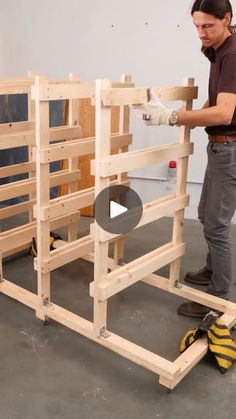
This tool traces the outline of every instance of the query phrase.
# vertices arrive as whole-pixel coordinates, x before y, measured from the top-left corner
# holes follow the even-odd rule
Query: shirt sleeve
[[[223,59],[221,69],[221,74],[219,79],[218,88],[218,93],[222,92],[227,93],[231,93],[236,94],[236,54],[227,54]]]

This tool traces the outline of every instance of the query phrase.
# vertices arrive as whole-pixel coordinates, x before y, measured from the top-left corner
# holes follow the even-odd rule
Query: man
[[[191,14],[202,45],[202,50],[211,62],[209,81],[208,99],[202,109],[189,111],[182,110],[176,111],[167,108],[152,95],[152,100],[145,105],[135,106],[134,108],[147,125],[169,125],[204,126],[209,140],[207,148],[208,160],[198,212],[200,220],[204,227],[204,235],[209,249],[205,267],[198,272],[190,272],[186,274],[185,280],[200,285],[208,285],[207,293],[227,299],[231,280],[231,254],[229,234],[231,220],[234,214],[236,206],[236,37],[230,25],[232,18],[232,6],[228,0],[196,0],[193,5]],[[179,314],[195,317],[204,317],[210,309],[196,302],[188,302],[180,305],[178,309]]]

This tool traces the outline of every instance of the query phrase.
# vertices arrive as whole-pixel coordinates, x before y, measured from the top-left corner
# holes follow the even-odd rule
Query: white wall
[[[137,86],[166,86],[181,85],[184,77],[195,77],[195,81],[199,88],[199,98],[193,106],[198,107],[207,99],[207,87],[209,64],[200,51],[200,44],[191,19],[190,12],[193,0],[183,0],[177,3],[172,0],[85,0],[0,0],[0,25],[1,29],[0,46],[0,77],[24,76],[29,69],[41,74],[46,74],[51,78],[67,78],[69,71],[78,73],[82,81],[93,81],[97,78],[110,78],[117,81],[122,73],[132,74]],[[192,194],[191,205],[186,214],[190,218],[196,217],[196,205],[200,192],[206,160],[205,149],[207,142],[203,129],[196,129],[191,132],[195,146],[194,155],[190,158],[188,191]],[[142,147],[175,140],[177,131],[168,127],[144,127],[133,118],[134,147]],[[133,184],[144,200],[149,199],[155,189],[160,194],[164,194],[169,185],[157,180],[144,180],[132,179]],[[134,172],[130,175],[157,178],[165,178],[167,169],[166,165],[159,165]],[[231,1],[236,12],[236,0]]]

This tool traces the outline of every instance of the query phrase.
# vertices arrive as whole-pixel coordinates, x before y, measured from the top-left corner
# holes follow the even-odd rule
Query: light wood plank
[[[24,121],[22,122],[13,122],[0,124],[0,136],[5,135],[9,135],[20,132],[30,131],[35,130],[35,122],[33,121]]]
[[[189,205],[189,195],[185,195],[177,197],[171,195],[166,197],[153,201],[147,204],[144,204],[143,209],[143,213],[142,217],[140,221],[134,228],[135,229],[139,228],[145,225],[161,218],[165,216],[171,216],[174,212],[184,208]],[[120,237],[123,235],[113,234],[108,232],[102,229],[100,231],[100,241],[112,241],[118,237]],[[127,218],[129,215],[127,212]],[[132,212],[131,215],[132,218]]]
[[[104,106],[119,106],[126,105],[139,104],[146,103],[148,100],[148,95],[147,88],[113,88],[109,89],[103,89],[101,97],[102,102]]]
[[[41,163],[46,163],[58,160],[70,158],[72,156],[80,156],[93,153],[95,152],[95,139],[93,136],[92,138],[80,139],[78,140],[68,141],[58,144],[54,144],[47,148],[42,149],[40,153],[40,159]],[[111,142],[111,148],[115,148],[119,146],[122,147],[125,145],[131,144],[132,140],[132,134],[125,134],[121,135],[117,135],[112,135],[110,140]]]
[[[127,152],[101,159],[99,169],[99,175],[104,178],[109,176],[143,167],[148,166],[166,161],[168,161],[171,155],[171,159],[175,159],[190,155],[193,151],[193,143],[186,144],[182,144],[172,143],[174,144],[163,145],[146,148],[144,149]],[[91,168],[91,173],[94,174],[94,164],[92,161]]]
[[[198,94],[198,86],[189,85],[188,86],[168,87],[154,87],[152,88],[155,92],[158,98],[162,101],[190,101],[197,98]]]
[[[30,193],[35,191],[36,183],[36,178],[30,178],[24,180],[13,182],[9,184],[5,184],[0,186],[0,201],[4,201],[4,200],[19,196],[26,195]],[[63,171],[57,172],[52,173],[50,177],[50,187],[54,187],[63,184],[67,183],[70,181],[77,181],[80,177],[80,171],[78,170],[70,173],[67,169]]]
[[[0,292],[10,297],[19,302],[20,302],[33,309],[36,309],[39,305],[39,299],[37,295],[15,284],[14,284],[7,280],[3,278],[2,282],[0,282]]]
[[[106,280],[100,281],[98,294],[100,299],[103,300],[107,299],[135,283],[150,273],[155,271],[168,264],[177,258],[183,256],[185,249],[185,244],[183,243],[173,247],[171,243],[168,243],[151,252],[119,268],[108,274]],[[90,284],[91,295],[93,295],[93,283]]]
[[[32,209],[36,202],[35,200],[31,200],[17,204],[9,206],[6,206],[0,209],[0,220],[14,216],[18,214],[24,213],[29,211]]]
[[[40,87],[39,96],[39,100],[42,101],[60,100],[85,98],[94,96],[95,91],[95,87],[94,83],[79,83],[77,80],[77,83],[50,84],[43,86],[42,84]],[[31,89],[31,93],[33,100],[35,97],[35,88],[33,85]]]
[[[0,167],[0,178],[9,177],[7,176],[12,176],[20,174],[27,173],[35,169],[35,162],[25,162],[27,163],[22,163]]]
[[[42,272],[50,272],[66,264],[78,259],[92,251],[94,247],[94,243],[90,235],[76,240],[72,242],[67,243],[50,252],[49,258],[42,260],[41,267]],[[38,262],[36,257],[34,260],[34,266],[37,271],[38,269]]]

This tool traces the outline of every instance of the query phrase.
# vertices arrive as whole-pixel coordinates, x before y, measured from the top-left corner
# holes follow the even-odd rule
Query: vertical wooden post
[[[178,160],[177,165],[176,193],[176,197],[186,194],[187,173],[188,169],[188,156]],[[174,216],[172,239],[173,246],[182,242],[183,232],[184,213],[184,209],[176,212]],[[174,260],[170,265],[170,287],[178,286],[178,284],[180,273],[180,268],[181,258]],[[180,129],[179,144],[189,143],[190,139],[190,128],[187,126],[182,126]],[[191,110],[192,108],[192,100],[184,101],[182,105],[182,109]],[[188,78],[184,79],[183,86],[194,86],[194,78]]]
[[[41,208],[49,205],[50,197],[50,185],[49,181],[50,173],[50,163],[40,163],[40,149],[49,146],[49,101],[40,101],[40,86],[48,83],[46,78],[35,77],[35,102],[36,124],[36,185],[37,207],[37,212],[39,213]],[[37,248],[38,270],[37,274],[38,282],[38,294],[40,298],[42,306],[50,301],[50,273],[43,273],[42,268],[43,260],[49,257],[50,251],[49,245],[50,227],[49,221],[42,221],[38,215],[37,217]],[[37,309],[36,312],[36,316],[45,321],[45,316],[43,310]]]
[[[29,92],[28,95],[28,121],[35,121],[35,103],[32,99],[31,96],[31,92]],[[34,146],[35,148],[35,143],[34,145],[29,145],[28,148],[28,161],[30,162],[34,161],[33,150]],[[32,85],[34,83],[34,79],[36,75],[34,72],[28,71],[27,75],[30,81],[32,81]],[[36,191],[29,193],[29,199],[31,200],[35,200],[36,198]],[[29,222],[33,221],[33,211],[32,208],[29,212]],[[30,171],[28,174],[29,178],[37,176],[36,175],[36,171],[34,170],[35,171]]]
[[[95,149],[95,198],[104,189],[109,186],[109,178],[102,178],[100,175],[100,163],[102,159],[110,154],[111,108],[109,107],[104,107],[102,103],[101,96],[102,89],[110,88],[112,83],[107,80],[96,80],[96,126]],[[99,301],[98,292],[99,285],[103,280],[107,278],[108,268],[108,242],[103,243],[99,241],[99,235],[100,227],[95,221],[94,266],[94,335],[97,336],[106,335],[107,314],[107,301]]]
[[[129,106],[120,106],[119,117],[119,134],[124,134],[129,132],[130,111]],[[115,265],[122,264],[124,261],[124,238],[118,238],[114,243],[114,261]],[[132,78],[131,75],[122,75],[121,78],[121,83],[129,82],[130,83],[132,82]],[[127,179],[127,172],[125,172],[118,175],[117,179],[119,183]],[[118,149],[118,153],[122,153],[123,152],[128,151],[128,146],[125,146]]]
[[[70,99],[69,101],[68,118],[68,123],[69,127],[74,127],[72,126],[78,125],[78,120],[79,116],[78,114],[79,110],[79,106],[78,101],[77,99],[74,100]],[[77,222],[68,225],[68,242],[70,242],[76,240],[78,235],[78,227]],[[72,171],[79,168],[79,157],[77,156],[75,157],[69,158],[68,163],[68,167],[70,171]],[[78,187],[78,182],[76,181],[77,182],[73,182],[68,185],[68,193],[71,193],[77,191]],[[77,80],[79,83],[79,77],[71,73],[69,75],[69,80]]]

